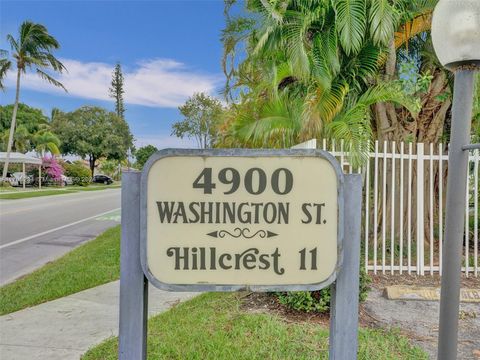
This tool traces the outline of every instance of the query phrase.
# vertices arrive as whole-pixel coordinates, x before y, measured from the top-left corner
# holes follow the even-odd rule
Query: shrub
[[[46,181],[51,181],[55,183],[61,183],[64,170],[62,166],[58,163],[55,157],[44,157],[42,160],[42,170],[43,172],[46,176]]]
[[[118,161],[112,160],[106,160],[102,162],[101,161],[100,167],[101,171],[106,175],[113,177],[114,177],[115,173],[118,173],[118,165],[119,165]]]
[[[6,181],[0,179],[0,187],[3,188],[11,188],[12,186],[10,182],[5,180]]]
[[[313,292],[305,291],[293,292],[277,293],[277,295],[279,302],[289,308],[300,311],[309,312],[325,312],[329,309],[330,299],[330,288],[326,288],[319,291],[311,291]]]
[[[83,164],[77,162],[72,164],[67,164],[65,167],[65,175],[71,178],[74,185],[85,186],[89,185],[91,181],[89,168],[88,170]]]
[[[309,292],[308,291],[275,293],[280,303],[291,309],[306,312],[325,312],[329,310],[330,302],[330,288],[326,288],[321,290]],[[362,267],[360,274],[359,299],[360,301],[364,301],[368,294],[371,279]]]

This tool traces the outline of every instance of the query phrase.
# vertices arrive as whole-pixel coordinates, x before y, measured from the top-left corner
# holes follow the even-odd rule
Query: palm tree
[[[13,58],[17,68],[16,87],[16,91],[15,100],[9,134],[6,159],[3,170],[3,178],[5,178],[8,170],[9,160],[11,150],[15,131],[16,120],[16,116],[19,100],[21,74],[26,73],[27,69],[34,67],[37,74],[43,79],[55,86],[60,87],[66,91],[65,87],[43,70],[49,69],[61,73],[65,68],[63,64],[53,56],[52,52],[60,47],[59,43],[53,36],[49,34],[47,28],[40,24],[29,21],[24,21],[19,28],[19,35],[16,40],[11,34],[7,35],[7,40],[10,44]]]
[[[279,1],[249,0],[246,7],[256,15],[257,21],[253,22],[240,19],[227,18],[227,27],[223,34],[226,58],[235,52],[236,44],[243,43],[246,48],[247,57],[236,68],[228,69],[227,92],[240,90],[241,105],[237,107],[238,121],[232,121],[231,136],[238,136],[251,145],[266,146],[286,146],[290,143],[327,135],[337,137],[342,135],[341,118],[349,114],[348,109],[362,109],[362,122],[356,122],[355,136],[348,137],[354,149],[360,148],[359,144],[371,136],[370,121],[370,107],[354,106],[371,87],[380,84],[378,88],[368,94],[371,99],[391,99],[403,105],[408,103],[398,87],[376,80],[382,61],[388,52],[388,45],[398,23],[397,13],[388,0],[354,0],[322,1],[301,0]],[[245,110],[254,107],[257,111]]]
[[[41,155],[43,159],[46,151],[50,151],[51,155],[60,155],[59,145],[60,147],[60,140],[56,135],[49,131],[40,131],[34,135],[33,140],[36,151]]]
[[[434,80],[426,100],[418,99],[420,94],[405,94],[397,73],[397,54],[413,48],[412,42],[429,38],[426,32],[430,26],[432,12],[437,0],[337,0],[280,0],[276,1],[248,0],[246,8],[256,16],[247,18],[231,17],[228,13],[233,1],[227,3],[227,26],[222,35],[224,46],[224,71],[227,76],[226,99],[237,99],[233,113],[238,115],[238,125],[246,125],[246,115],[256,122],[262,122],[263,107],[268,106],[268,124],[255,124],[256,140],[260,139],[260,131],[280,126],[280,119],[285,115],[278,103],[279,97],[291,103],[295,99],[303,99],[303,106],[290,106],[301,112],[300,130],[295,141],[301,141],[313,137],[341,137],[342,133],[336,125],[347,110],[355,107],[355,103],[370,89],[378,86],[384,96],[376,97],[379,102],[371,104],[375,111],[368,115],[369,121],[356,122],[357,127],[364,126],[363,130],[352,133],[362,137],[352,137],[354,149],[369,134],[381,139],[404,140],[406,135],[402,128],[404,121],[396,120],[396,111],[409,120],[409,124],[418,122],[429,114],[418,113],[421,108],[433,108],[437,111],[438,106],[429,107],[426,101],[437,103],[446,86],[437,86]],[[234,119],[230,119],[229,143],[237,134],[244,141]],[[235,59],[236,48],[245,47],[246,58],[240,62]],[[432,71],[440,85],[445,82],[437,71]],[[448,109],[449,101],[441,105],[443,109]],[[260,146],[268,146],[265,137]],[[272,144],[278,144],[278,138],[272,138]],[[361,106],[365,115],[370,109]],[[419,52],[428,52],[424,45]],[[417,98],[417,108],[411,103]],[[253,136],[247,143],[252,146]],[[279,116],[272,116],[273,109]]]

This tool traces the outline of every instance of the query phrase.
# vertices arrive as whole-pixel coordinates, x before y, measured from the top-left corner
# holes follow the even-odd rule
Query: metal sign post
[[[357,359],[358,339],[358,316],[359,294],[360,262],[360,247],[362,192],[362,179],[360,174],[352,174],[350,175],[345,175],[345,194],[344,201],[345,205],[343,265],[337,276],[336,282],[331,287],[329,355],[329,360],[349,360]]]
[[[140,256],[140,187],[141,173],[136,171],[127,171],[122,174],[121,211],[121,245],[120,268],[120,283],[119,346],[119,360],[146,359],[147,320],[148,314],[148,282],[142,270]]]
[[[328,153],[317,150],[186,150],[170,149],[154,154],[147,163],[142,175],[137,172],[125,172],[122,179],[122,219],[119,360],[146,360],[148,282],[162,289],[172,291],[236,291],[241,290],[272,291],[318,290],[332,284],[330,359],[345,360],[356,359],[357,348],[360,253],[361,175],[344,175],[335,159]]]

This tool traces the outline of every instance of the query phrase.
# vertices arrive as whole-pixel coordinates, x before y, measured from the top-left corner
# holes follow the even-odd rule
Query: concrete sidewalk
[[[11,360],[77,360],[90,348],[109,337],[118,335],[118,318],[119,282],[116,281],[27,309],[0,317],[0,359]],[[197,293],[179,293],[162,291],[150,286],[149,291],[149,316],[157,314],[166,310],[177,303],[194,297]]]

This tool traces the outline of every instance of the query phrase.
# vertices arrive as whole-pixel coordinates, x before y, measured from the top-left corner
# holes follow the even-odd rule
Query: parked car
[[[18,186],[19,184],[18,180],[12,173],[8,172],[7,171],[6,178],[3,180],[9,182],[11,186]],[[0,178],[1,180],[1,176]]]
[[[15,178],[17,181],[19,186],[23,185],[23,180],[24,176],[23,172],[16,172],[12,174]],[[32,185],[34,180],[33,181],[33,177],[27,174],[25,174],[25,184],[28,185]]]
[[[109,185],[113,183],[113,179],[108,176],[104,175],[95,175],[92,180],[93,183],[102,183],[106,185]]]
[[[68,177],[62,174],[61,177],[62,182],[64,186],[71,185],[73,185],[73,181],[71,177]]]

